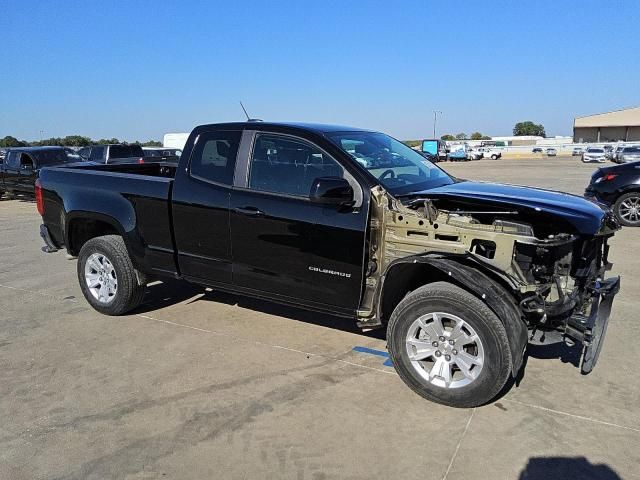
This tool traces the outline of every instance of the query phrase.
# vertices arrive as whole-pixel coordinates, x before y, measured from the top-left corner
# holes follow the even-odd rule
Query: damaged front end
[[[608,240],[619,227],[610,213],[585,205],[584,212],[561,214],[562,203],[553,195],[563,195],[548,192],[550,208],[546,209],[541,200],[530,206],[520,197],[514,202],[502,195],[492,199],[460,195],[418,195],[399,201],[380,187],[372,189],[370,229],[365,289],[358,316],[362,327],[381,325],[386,320],[380,306],[383,302],[385,279],[397,263],[441,259],[431,263],[448,275],[457,270],[440,267],[442,259],[481,273],[481,278],[494,282],[510,294],[515,308],[509,310],[515,318],[500,318],[504,322],[524,322],[530,343],[548,344],[562,341],[583,346],[581,371],[588,374],[596,364],[611,310],[613,299],[619,288],[620,277],[605,279],[605,272],[611,268],[608,258]],[[590,232],[579,223],[589,223]],[[474,292],[484,299],[481,288]],[[575,207],[578,201],[572,197]]]

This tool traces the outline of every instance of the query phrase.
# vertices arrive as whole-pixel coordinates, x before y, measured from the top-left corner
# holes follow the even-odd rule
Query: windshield
[[[640,147],[627,147],[625,148],[624,149],[624,153],[640,153]]]
[[[599,148],[590,148],[586,151],[589,153],[604,153],[604,150]]]
[[[402,143],[382,133],[370,132],[339,132],[328,134],[329,139],[350,156],[361,166],[374,176],[392,194],[400,195],[454,183],[451,177],[420,154]]]

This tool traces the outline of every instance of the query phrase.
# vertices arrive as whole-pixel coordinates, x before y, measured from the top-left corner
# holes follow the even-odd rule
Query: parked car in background
[[[549,156],[556,156],[557,154],[557,149],[553,148],[547,148],[546,151],[546,155]]]
[[[585,197],[594,199],[601,203],[611,207],[619,222],[626,226],[640,226],[640,168],[638,163],[627,163],[627,164],[602,167],[595,171],[585,191]]]
[[[611,160],[616,163],[618,163],[619,162],[621,153],[625,146],[623,145],[617,145],[613,152],[611,156]]]
[[[141,146],[137,145],[111,144],[106,145],[95,145],[82,148],[77,152],[82,159],[96,163],[104,163],[108,164],[123,163],[145,163],[144,153]]]
[[[502,154],[502,150],[498,149],[499,148],[483,147],[476,149],[483,154],[483,158],[490,158],[494,160],[501,158]]]
[[[145,157],[145,162],[148,159],[157,159],[157,161],[168,162],[172,162],[177,163],[182,153],[181,149],[174,148],[152,147],[142,147],[143,152]]]
[[[7,153],[7,149],[0,149],[0,163],[3,163],[6,155]]]
[[[65,151],[62,147],[17,147],[9,150],[6,155],[5,160],[0,166],[0,196],[6,192],[13,194],[33,194],[35,181],[41,168],[55,166],[68,163],[74,161],[69,159]]]
[[[455,407],[474,407],[490,402],[521,369],[528,340],[537,332],[536,342],[552,344],[567,336],[583,348],[582,373],[589,373],[596,364],[614,298],[619,288],[619,277],[605,278],[610,238],[619,227],[610,211],[582,198],[553,191],[481,182],[459,181],[404,144],[382,133],[337,126],[245,122],[196,126],[176,167],[159,164],[91,165],[44,169],[37,183],[37,207],[43,222],[39,230],[49,253],[64,247],[77,260],[77,279],[86,301],[96,310],[107,315],[123,315],[137,307],[144,298],[146,282],[157,277],[180,278],[228,292],[270,300],[352,319],[362,328],[386,328],[390,359],[400,378],[415,392],[430,400]]]
[[[484,153],[480,150],[482,149],[467,148],[466,154],[467,158],[467,160],[479,160],[483,158],[484,158]]]
[[[535,147],[532,149],[532,153],[542,153],[543,151],[544,150],[540,147]]]
[[[582,156],[583,152],[584,154],[585,148],[583,147],[574,147],[572,151],[572,156]]]
[[[582,162],[587,163],[591,162],[595,162],[602,163],[606,161],[605,150],[599,147],[590,147],[582,154]]]
[[[640,161],[640,146],[625,146],[622,150],[619,155],[619,163],[626,163]]]

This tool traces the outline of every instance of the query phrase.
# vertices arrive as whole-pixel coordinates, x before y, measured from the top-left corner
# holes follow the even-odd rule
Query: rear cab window
[[[123,158],[144,157],[144,153],[141,146],[137,145],[113,145],[109,147],[109,158],[115,159],[116,158]]]
[[[209,182],[231,186],[233,182],[236,159],[240,142],[241,135],[241,131],[211,131],[201,133],[198,137],[191,156],[190,167],[190,175],[195,178]]]

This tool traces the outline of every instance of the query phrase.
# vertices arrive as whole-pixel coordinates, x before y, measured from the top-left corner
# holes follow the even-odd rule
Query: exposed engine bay
[[[596,361],[601,338],[594,338],[598,330],[605,330],[611,301],[618,289],[619,277],[604,281],[604,272],[609,269],[607,240],[618,227],[611,223],[604,223],[599,234],[592,236],[582,235],[570,224],[539,209],[512,208],[508,205],[455,198],[412,198],[402,202],[391,196],[380,186],[372,190],[369,249],[369,263],[363,299],[359,313],[361,325],[376,322],[375,300],[388,267],[401,259],[418,256],[446,256],[467,264],[474,264],[499,282],[512,294],[530,334],[530,341],[536,343],[564,341],[569,344],[578,342],[593,346]],[[607,318],[601,318],[605,310]]]

